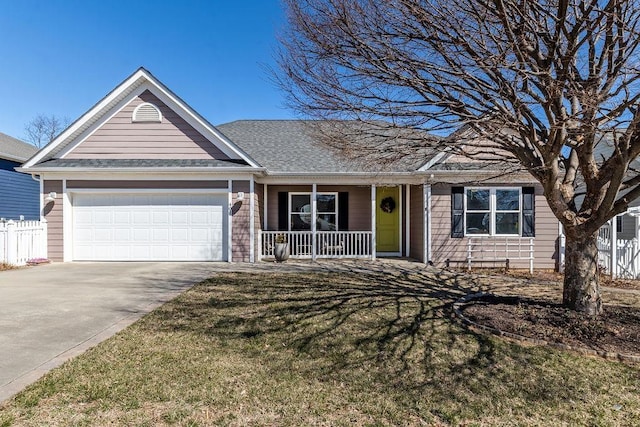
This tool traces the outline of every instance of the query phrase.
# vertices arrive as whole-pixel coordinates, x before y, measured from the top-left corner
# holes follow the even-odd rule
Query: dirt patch
[[[4,271],[14,269],[15,267],[9,264],[4,263],[0,263],[0,271]]]
[[[632,355],[640,355],[640,307],[605,306],[604,313],[596,319],[587,319],[575,312],[567,309],[558,303],[510,297],[484,297],[468,305],[463,310],[463,315],[473,322],[506,332],[554,343],[560,343],[575,347],[581,347],[597,350]]]

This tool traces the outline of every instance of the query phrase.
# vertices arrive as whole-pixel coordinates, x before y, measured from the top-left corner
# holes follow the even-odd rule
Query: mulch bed
[[[622,289],[640,290],[640,280],[626,279],[617,278],[612,280],[610,276],[600,273],[599,282],[601,286]],[[534,277],[537,282],[562,283],[564,278],[563,274],[552,270],[536,270]],[[509,276],[522,279],[530,278],[532,277],[527,270],[511,270],[506,273]]]
[[[464,307],[463,312],[464,316],[476,323],[506,332],[549,342],[609,352],[632,355],[640,355],[640,308],[616,306],[605,306],[603,314],[595,319],[585,318],[577,313],[567,309],[557,303],[524,299],[513,297],[485,296]]]

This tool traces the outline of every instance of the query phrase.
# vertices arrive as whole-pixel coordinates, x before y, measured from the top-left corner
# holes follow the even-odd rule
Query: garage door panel
[[[151,213],[147,210],[143,210],[136,206],[136,209],[132,211],[132,215],[131,222],[134,225],[146,225],[150,224],[151,220]]]
[[[129,241],[131,238],[131,229],[127,228],[115,228],[114,231],[114,240],[117,241]]]
[[[151,249],[149,245],[131,245],[129,249],[130,249],[131,253],[131,258],[139,260],[152,260],[151,253]]]
[[[164,211],[159,212],[155,211],[157,212],[152,212],[152,224],[155,225],[166,225],[170,223],[169,219],[170,215],[170,212]]]
[[[114,239],[114,230],[105,228],[98,228],[100,229],[95,229],[93,233],[93,237],[95,242],[112,242]]]
[[[159,194],[155,195],[125,194],[76,194],[73,198],[73,251],[75,260],[177,260],[226,260],[226,240],[224,230],[226,226],[226,211],[227,195],[198,194]]]
[[[150,259],[170,259],[170,250],[169,246],[165,244],[166,245],[160,246],[152,246],[149,248],[150,252]]]
[[[147,228],[134,228],[132,231],[132,239],[131,239],[133,243],[145,243],[150,242],[151,232],[151,230]]]
[[[170,233],[170,229],[153,229],[152,232],[152,238],[151,238],[154,243],[157,242],[162,242],[167,243],[170,241],[169,237]]]
[[[111,225],[113,222],[113,213],[111,212],[106,211],[102,210],[96,210],[93,214],[93,218],[92,220],[94,225]]]
[[[174,225],[187,225],[189,222],[189,217],[188,212],[171,212],[171,224]]]
[[[113,218],[114,224],[130,224],[131,220],[131,213],[127,211],[116,210],[114,213],[114,217]]]

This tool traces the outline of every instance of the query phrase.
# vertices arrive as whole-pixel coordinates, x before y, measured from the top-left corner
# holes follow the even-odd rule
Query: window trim
[[[339,192],[316,192],[316,202],[318,196],[326,195],[330,195],[334,196],[335,204],[334,202],[335,208],[334,212],[328,211],[324,211],[316,210],[316,216],[323,214],[331,214],[335,216],[335,231],[339,231]],[[311,200],[313,193],[311,192],[288,192],[287,215],[288,227],[288,231],[306,231],[304,230],[292,230],[292,220],[291,222],[292,215],[300,215],[300,212],[292,212],[292,197],[298,195],[308,195],[310,203],[314,202]],[[312,215],[311,211],[308,215]]]
[[[495,187],[485,187],[471,186],[469,187],[464,187],[463,194],[463,225],[464,237],[521,237],[523,228],[523,194],[522,187],[505,187],[501,186]],[[496,219],[497,215],[502,213],[518,213],[518,233],[510,234],[500,234],[496,233]],[[489,233],[467,233],[467,213],[489,213]],[[509,190],[518,191],[519,206],[518,210],[497,210],[497,201],[496,192],[499,190]],[[475,210],[468,210],[467,205],[468,204],[467,195],[468,190],[489,190],[489,209]]]

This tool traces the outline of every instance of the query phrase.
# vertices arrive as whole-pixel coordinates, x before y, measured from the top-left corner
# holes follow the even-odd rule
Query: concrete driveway
[[[194,284],[214,274],[214,270],[220,270],[221,264],[202,263],[60,263],[0,272],[0,403],[15,394],[50,370],[116,333],[156,307],[171,299]]]

